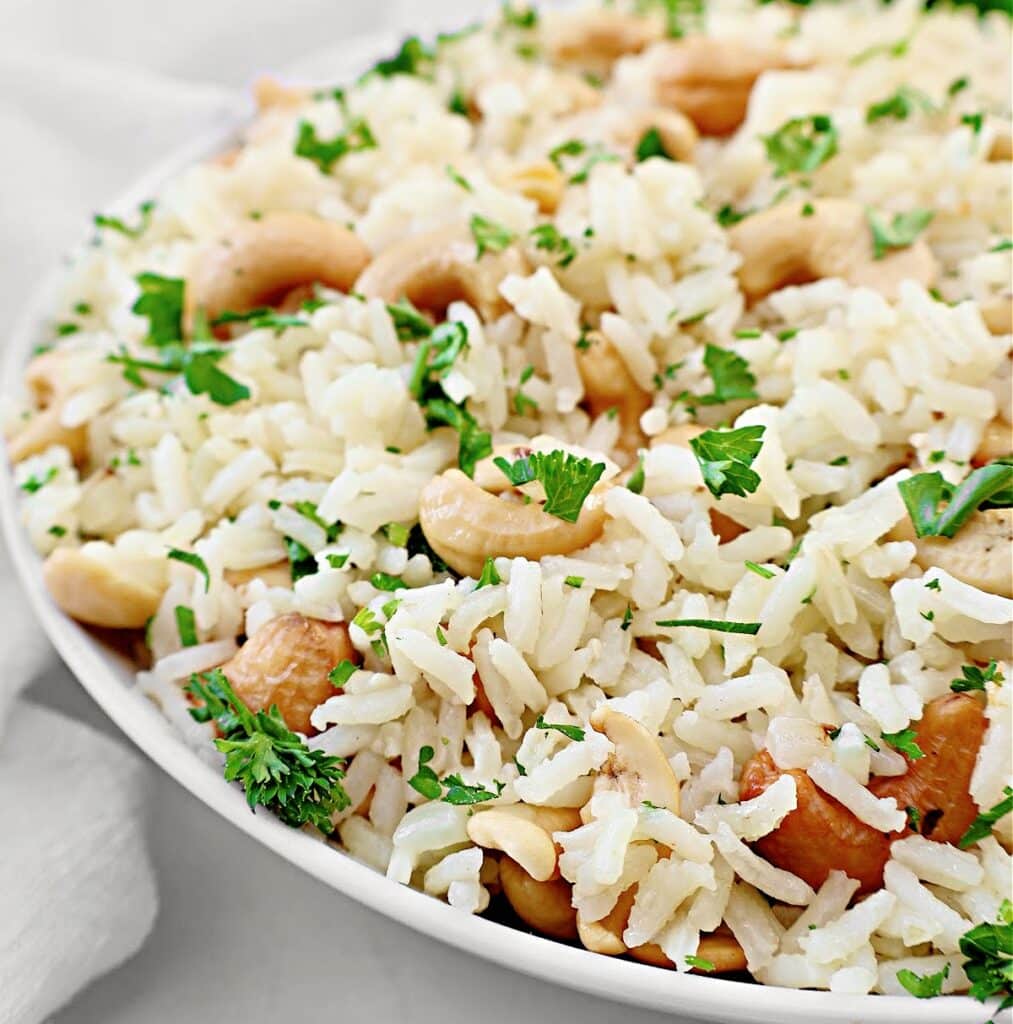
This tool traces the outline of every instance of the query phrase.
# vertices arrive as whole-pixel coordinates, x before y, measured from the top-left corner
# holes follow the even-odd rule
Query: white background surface
[[[80,232],[88,217],[153,162],[229,108],[232,88],[246,84],[261,70],[290,64],[304,53],[357,33],[395,26],[406,15],[425,33],[448,24],[467,22],[482,5],[470,0],[418,3],[402,0],[0,0],[0,206],[0,332],[9,327],[34,280]],[[197,1021],[267,1024],[310,1019],[357,1022],[564,1021],[650,1023],[674,1018],[594,1000],[465,956],[380,917],[309,878],[243,836],[159,772],[152,810],[151,840],[159,877],[161,911],[153,933],[137,958],[94,984],[54,1019],[57,1024],[164,1024]],[[108,731],[114,731],[65,669],[55,666],[32,688],[34,698]]]

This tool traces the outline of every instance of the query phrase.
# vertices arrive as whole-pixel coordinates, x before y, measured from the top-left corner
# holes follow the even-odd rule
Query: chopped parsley
[[[500,584],[502,580],[496,568],[492,557],[486,557],[483,568],[476,585],[475,590],[479,589],[485,586],[496,585]]]
[[[641,494],[645,485],[646,479],[644,464],[644,457],[642,453],[638,455],[637,466],[626,482],[626,488],[636,494]]]
[[[153,211],[156,205],[155,201],[148,200],[141,203],[138,208],[139,220],[135,226],[129,226],[122,218],[100,214],[96,214],[93,219],[94,225],[100,229],[111,230],[119,233],[131,239],[137,240],[147,229],[150,224]]]
[[[882,260],[890,250],[909,247],[933,220],[934,212],[926,209],[915,209],[906,212],[894,214],[889,222],[884,221],[875,211],[868,209],[866,215],[873,239],[873,252],[875,260]]]
[[[1003,674],[997,670],[997,663],[993,659],[984,670],[972,665],[965,665],[961,667],[962,678],[951,680],[950,689],[954,692],[985,691],[987,682],[993,682],[999,684],[1003,682],[1005,678]]]
[[[882,119],[889,118],[900,120],[905,120],[913,113],[919,110],[928,113],[934,111],[934,106],[928,96],[922,91],[906,85],[901,85],[891,96],[869,106],[866,112],[866,122],[870,124]]]
[[[240,312],[228,310],[221,313],[212,320],[211,326],[218,326],[233,323],[245,323],[254,328],[265,328],[272,329],[279,334],[282,330],[292,327],[303,327],[308,326],[308,322],[300,317],[291,315],[282,315],[268,307],[258,307],[245,312]]]
[[[774,572],[750,560],[745,560],[744,565],[747,570],[765,579],[769,579],[775,576]]]
[[[382,626],[376,619],[374,612],[368,606],[360,609],[352,619],[352,625],[358,626],[366,635],[371,635],[382,630]]]
[[[762,438],[765,430],[764,426],[756,425],[726,431],[709,430],[690,440],[690,445],[700,466],[705,484],[716,498],[724,494],[744,496],[754,492],[760,484],[760,476],[750,467],[762,448]]]
[[[518,29],[527,30],[535,28],[538,23],[538,12],[534,7],[528,6],[515,8],[510,2],[502,5],[501,14],[504,24]]]
[[[916,732],[912,729],[905,729],[895,733],[881,733],[881,739],[895,749],[904,755],[910,760],[916,760],[925,756],[923,751],[916,742]]]
[[[428,402],[424,408],[428,427],[444,424],[453,428],[459,434],[458,461],[461,471],[472,478],[477,462],[492,454],[491,434],[480,429],[473,415],[468,411],[463,402],[459,405],[445,399],[435,399]]]
[[[634,151],[636,161],[641,162],[653,157],[657,157],[668,160],[676,159],[666,150],[661,134],[657,127],[649,127],[639,139]]]
[[[328,553],[324,556],[331,569],[340,569],[344,567],[350,555],[342,553],[340,554]]]
[[[905,808],[909,828],[916,833],[918,832],[921,818],[921,811],[916,807],[908,804]]]
[[[633,614],[631,605],[627,604],[620,625],[621,631],[628,631],[632,623]]]
[[[719,225],[726,228],[732,226],[748,217],[754,211],[739,211],[729,204],[726,204],[719,208],[715,215],[715,219]]]
[[[387,305],[386,308],[394,326],[399,340],[415,340],[429,337],[433,330],[433,326],[427,318],[406,298],[402,298],[399,302]]]
[[[543,716],[539,715],[535,723],[534,728],[544,731],[555,731],[560,733],[570,739],[576,741],[582,741],[585,737],[585,730],[580,727],[571,725],[555,723],[549,723],[544,720]]]
[[[684,956],[685,963],[689,966],[705,972],[712,972],[716,969],[713,962],[705,958],[692,954]]]
[[[224,776],[226,780],[239,782],[245,792],[250,808],[261,804],[276,813],[285,824],[295,828],[310,824],[326,834],[333,831],[332,814],[349,806],[350,800],[342,785],[343,762],[318,750],[312,750],[288,728],[277,706],[273,705],[267,710],[252,711],[234,691],[220,668],[192,677],[186,691],[202,703],[189,711],[197,722],[216,722],[220,735],[214,745],[225,755]]]
[[[487,252],[501,252],[514,241],[515,235],[503,226],[497,224],[478,214],[473,214],[469,223],[470,229],[476,244],[476,259],[480,259]]]
[[[1006,786],[1003,790],[1005,798],[991,808],[979,814],[958,842],[960,848],[965,849],[989,835],[994,825],[1002,818],[1013,811],[1013,788]]]
[[[542,484],[546,494],[546,500],[542,508],[544,512],[571,523],[577,522],[583,504],[605,469],[605,463],[594,463],[588,458],[581,458],[560,450],[549,452],[533,452],[511,463],[499,456],[493,460],[514,487],[537,480]]]
[[[818,114],[809,116],[792,118],[774,133],[761,137],[765,147],[767,158],[774,167],[776,177],[782,177],[792,173],[812,173],[836,154],[838,143],[838,134],[830,116]]]
[[[530,411],[536,413],[539,407],[537,402],[522,391],[523,385],[534,375],[534,367],[529,364],[521,371],[518,381],[518,386],[513,398],[513,404],[514,410],[518,416],[524,416]]]
[[[410,536],[410,530],[400,523],[392,522],[387,524],[383,527],[383,531],[390,544],[397,547],[406,547]]]
[[[569,575],[564,578],[564,584],[570,587],[577,589],[583,586],[585,579],[583,576]]]
[[[174,609],[174,617],[180,642],[183,647],[190,647],[199,644],[194,612],[191,607],[177,604]]]
[[[185,280],[161,276],[152,272],[145,272],[138,275],[135,279],[141,290],[141,294],[131,307],[133,312],[148,319],[149,328],[145,343],[156,346],[163,346],[180,340],[182,336],[182,320],[184,304]]]
[[[35,474],[30,475],[25,481],[20,484],[20,489],[29,494],[35,494],[54,479],[55,479],[59,472],[57,466],[51,466],[41,477]]]
[[[470,182],[459,173],[453,166],[448,164],[445,168],[445,172],[450,179],[452,181],[464,190],[470,193],[474,191],[474,189]]]
[[[984,115],[981,111],[974,113],[961,115],[960,123],[971,128],[972,134],[976,136],[980,134],[984,119]]]
[[[977,925],[959,939],[960,952],[969,959],[962,965],[971,984],[969,995],[982,1003],[990,997],[1001,997],[997,1011],[1013,1005],[1013,905],[1009,899],[1004,899],[999,909],[997,922]]]
[[[393,592],[399,589],[404,589],[406,585],[401,577],[382,572],[375,572],[370,579],[371,583],[376,589],[389,592]]]
[[[350,659],[344,659],[328,673],[328,679],[336,689],[343,689],[358,667]]]
[[[194,569],[202,575],[204,579],[204,590],[206,594],[210,588],[210,574],[206,564],[202,558],[196,553],[184,551],[176,548],[170,548],[166,557],[172,560],[178,561],[189,566]]]
[[[67,528],[58,524],[54,524],[48,528],[47,532],[54,537],[61,538],[67,534]]]
[[[979,507],[1004,507],[1010,503],[1010,491],[1013,486],[1013,466],[998,460],[971,472],[959,486],[952,485],[937,471],[917,474],[899,483],[898,488],[918,537],[937,536],[952,538]],[[940,509],[941,502],[947,503]]]
[[[702,405],[718,404],[741,399],[750,399],[758,397],[755,390],[756,378],[750,369],[748,361],[736,353],[707,342],[703,359],[703,363],[711,378],[713,385],[712,393],[697,397],[696,401]]]
[[[286,536],[284,542],[290,565],[290,576],[293,583],[304,577],[313,575],[319,570],[315,557],[312,552],[301,543],[293,538]]]
[[[315,163],[323,174],[328,174],[336,162],[348,154],[377,148],[377,142],[367,122],[359,117],[348,122],[344,131],[328,140],[319,138],[315,127],[311,122],[303,120],[299,123],[294,150],[295,155],[308,159]]]
[[[464,783],[459,774],[448,775],[442,782],[430,766],[435,753],[434,748],[428,744],[420,748],[418,760],[419,764],[418,771],[406,781],[414,789],[428,799],[434,800],[441,799],[445,802],[455,805],[471,805],[495,799],[500,793],[490,791],[479,785],[471,785]],[[504,784],[496,782],[497,789],[501,792]]]
[[[686,619],[661,620],[656,622],[657,626],[665,628],[682,627],[692,627],[732,634],[756,635],[760,629],[761,623],[757,622],[742,622],[691,618]]]
[[[552,223],[545,223],[537,226],[530,231],[530,236],[534,240],[535,248],[558,255],[557,266],[564,268],[570,265],[577,256],[577,251],[573,242],[559,231]]]
[[[615,162],[620,160],[619,156],[605,150],[598,144],[590,145],[579,139],[570,139],[554,147],[548,154],[549,158],[559,169],[563,170],[563,157],[585,156],[584,164],[567,179],[570,184],[581,184],[587,182],[591,172],[598,163],[605,162]]]
[[[908,51],[910,44],[910,37],[903,37],[892,42],[873,45],[851,57],[848,62],[853,66],[857,66],[877,56],[887,56],[893,58],[903,57]]]
[[[434,58],[432,50],[423,44],[417,36],[412,36],[405,39],[397,53],[392,57],[378,61],[368,74],[375,74],[381,77],[389,78],[399,74],[420,76],[428,73],[431,69]]]
[[[899,969],[896,974],[897,981],[913,996],[920,999],[937,997],[942,993],[942,985],[949,974],[950,966],[947,962],[941,970],[935,973],[921,976],[906,968]]]

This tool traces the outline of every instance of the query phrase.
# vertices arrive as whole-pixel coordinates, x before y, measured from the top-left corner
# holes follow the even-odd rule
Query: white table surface
[[[60,1024],[169,1024],[196,1021],[268,1023],[309,1019],[385,1022],[505,1021],[659,1022],[673,1017],[625,1008],[537,981],[455,951],[377,915],[315,881],[246,838],[159,771],[152,808],[151,840],[162,906],[153,933],[138,956],[85,991],[53,1019]],[[0,278],[0,331],[9,325],[38,272],[55,261],[89,215],[188,134],[187,112],[153,109],[141,127],[123,112],[154,74],[186,81],[197,100],[215,96],[204,84],[241,85],[265,68],[288,65],[304,53],[350,34],[384,28],[416,6],[411,0],[129,0],[0,0],[0,130],[18,127],[23,144],[6,149],[0,170],[0,249],[4,271]],[[65,669],[53,666],[31,689],[35,699],[112,733],[116,731]],[[469,21],[479,3],[443,0],[441,17]],[[432,27],[434,3],[418,8]],[[107,101],[91,101],[83,83]]]

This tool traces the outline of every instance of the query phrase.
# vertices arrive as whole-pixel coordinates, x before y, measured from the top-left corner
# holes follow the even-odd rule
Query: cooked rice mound
[[[346,805],[334,810],[328,843],[470,914],[510,905],[525,927],[604,953],[790,987],[909,994],[911,971],[944,993],[967,991],[965,932],[1000,919],[1011,887],[1012,815],[978,816],[1002,804],[1011,779],[1011,502],[976,502],[953,536],[918,535],[907,498],[923,485],[949,501],[965,477],[1010,455],[1010,40],[1004,15],[850,2],[811,6],[719,4],[679,27],[651,3],[536,14],[514,6],[494,23],[425,45],[416,40],[343,91],[261,82],[257,114],[233,148],[183,172],[146,208],[102,219],[69,270],[46,349],[29,364],[25,404],[6,413],[24,521],[57,604],[88,625],[120,629],[138,648],[138,683],[204,758],[220,765],[213,724],[193,720],[188,680],[218,667],[253,710],[273,705],[310,749],[344,759]]]

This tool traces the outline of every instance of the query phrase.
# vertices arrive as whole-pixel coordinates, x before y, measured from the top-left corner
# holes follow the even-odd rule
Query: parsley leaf
[[[395,328],[399,340],[414,340],[429,337],[433,330],[433,326],[427,318],[406,298],[402,298],[399,302],[387,305],[386,308]]]
[[[148,200],[141,203],[138,208],[139,220],[136,226],[129,226],[122,218],[100,214],[96,214],[93,219],[95,226],[101,229],[112,230],[134,240],[138,239],[144,232],[150,224],[152,213],[156,205],[155,201]]]
[[[769,579],[775,576],[774,572],[750,560],[745,560],[744,565],[747,570],[765,579]]]
[[[461,471],[472,478],[478,461],[492,454],[492,445],[491,436],[488,432],[481,430],[473,415],[466,409],[464,403],[458,405],[446,399],[435,399],[428,402],[424,410],[429,426],[444,424],[452,427],[459,434],[458,461]]]
[[[758,397],[755,390],[756,378],[750,369],[748,361],[734,352],[707,342],[703,363],[713,382],[713,392],[699,397],[697,401],[702,405],[717,404],[740,399],[750,399]]]
[[[141,294],[131,307],[133,312],[148,319],[150,328],[144,342],[151,345],[162,346],[182,339],[182,323],[185,283],[183,279],[164,277],[152,272],[143,272],[134,279],[141,289]]]
[[[958,845],[961,849],[965,849],[969,846],[988,836],[991,832],[993,826],[1002,818],[1013,811],[1013,788],[1006,786],[1003,791],[1006,798],[987,810],[980,813],[960,839]]]
[[[473,214],[469,223],[470,229],[477,246],[476,259],[481,259],[485,252],[501,252],[515,239],[515,235],[503,226],[497,224],[478,214]]]
[[[765,147],[767,157],[775,169],[775,177],[783,177],[790,173],[812,173],[837,153],[838,133],[830,117],[825,114],[791,118],[775,132],[761,137]]]
[[[637,466],[626,482],[626,487],[634,493],[641,494],[646,481],[646,477],[644,465],[644,457],[642,453],[638,456]]]
[[[298,541],[290,537],[286,536],[283,541],[288,555],[290,566],[290,576],[293,583],[306,576],[314,575],[319,569],[313,553]]]
[[[882,260],[890,249],[909,247],[934,218],[934,212],[926,209],[915,209],[907,212],[895,214],[888,224],[876,213],[870,209],[866,211],[867,219],[873,238],[874,260]]]
[[[389,592],[393,592],[399,589],[404,589],[406,585],[401,577],[383,572],[376,572],[370,577],[370,582],[376,589]]]
[[[984,691],[988,682],[1002,683],[1005,678],[1003,674],[997,670],[997,663],[993,659],[984,670],[972,665],[965,665],[961,667],[962,678],[951,681],[950,688],[953,692]]]
[[[537,479],[543,486],[547,496],[542,511],[571,523],[577,522],[583,504],[605,469],[605,463],[594,463],[588,458],[581,458],[560,450],[549,452],[533,452],[517,460],[512,464],[502,457],[497,457],[494,461],[514,487]]]
[[[210,575],[207,566],[203,560],[198,554],[181,550],[176,548],[170,548],[167,555],[169,559],[181,562],[193,568],[204,577],[204,590],[206,594],[209,590],[210,586]]]
[[[435,754],[434,748],[429,745],[425,745],[420,748],[418,757],[419,769],[408,781],[408,785],[427,798],[435,800],[441,798],[442,788],[437,775],[429,765]]]
[[[249,398],[251,393],[248,387],[228,375],[215,364],[224,356],[224,351],[199,351],[191,349],[183,359],[183,377],[192,394],[207,394],[210,399],[217,404],[228,406]]]
[[[59,471],[56,466],[50,466],[44,475],[40,477],[34,474],[30,475],[24,482],[20,484],[20,489],[29,494],[35,494],[56,477]]]
[[[754,492],[760,484],[760,476],[750,468],[762,447],[762,439],[765,427],[757,425],[725,431],[708,430],[689,442],[700,466],[705,483],[715,498],[727,493],[742,496]]]
[[[538,11],[532,6],[514,8],[511,3],[504,3],[501,10],[502,19],[504,24],[515,28],[527,30],[536,27],[538,22]]]
[[[435,57],[431,49],[425,46],[417,36],[412,36],[405,39],[397,53],[393,57],[379,61],[367,74],[372,73],[387,78],[400,74],[411,75],[421,75],[429,72]]]
[[[899,969],[896,974],[897,981],[913,996],[920,999],[937,997],[941,994],[943,981],[948,977],[950,965],[946,963],[940,972],[921,976],[906,968]]]
[[[655,622],[657,626],[666,628],[677,627],[692,627],[733,634],[756,635],[760,628],[761,622],[743,622],[687,618],[685,619],[661,620]]]
[[[637,162],[642,162],[653,157],[657,157],[668,160],[675,159],[666,149],[660,132],[657,127],[650,127],[644,133],[639,140],[634,151],[634,155]]]
[[[343,689],[351,677],[359,667],[349,659],[344,659],[328,673],[328,679],[336,689]]]
[[[916,741],[916,732],[912,729],[905,729],[895,733],[881,733],[881,739],[911,760],[916,760],[926,756]]]
[[[999,1005],[1000,1010],[1013,1004],[1013,907],[1009,899],[1005,899],[1000,907],[997,922],[977,925],[959,939],[960,951],[969,959],[962,965],[971,984],[969,995],[982,1002],[993,996],[1003,997]]]
[[[723,227],[730,227],[748,217],[752,211],[739,211],[729,204],[725,204],[716,212],[715,217],[718,224]]]
[[[441,782],[435,772],[429,765],[436,753],[431,745],[424,745],[419,752],[419,767],[417,772],[407,780],[409,785],[422,795],[432,800],[441,799],[445,786],[446,792],[442,797],[442,801],[455,805],[471,805],[495,799],[502,790],[504,784],[496,782],[498,792],[492,792],[479,785],[466,784],[458,774],[449,775]]]
[[[475,590],[479,589],[485,586],[501,584],[502,580],[495,566],[493,558],[490,556],[485,559],[482,571],[476,585]]]
[[[689,966],[705,972],[712,972],[716,969],[714,963],[707,959],[696,955],[691,954],[684,957],[685,963]]]
[[[1013,485],[1013,465],[998,461],[972,471],[957,488],[948,483],[938,471],[917,474],[898,483],[898,488],[918,537],[933,536],[953,537],[977,509],[988,504],[1001,507],[1004,501],[997,502]],[[946,501],[946,506],[940,512],[940,503]]]
[[[445,172],[450,179],[452,181],[464,190],[468,192],[474,192],[474,188],[471,183],[458,172],[453,166],[448,164],[444,167]]]
[[[177,605],[174,609],[174,616],[181,645],[185,647],[195,646],[199,643],[196,627],[194,612],[189,606]]]
[[[585,737],[585,730],[580,727],[571,725],[546,722],[540,714],[535,723],[534,728],[545,731],[555,731],[559,732],[568,738],[575,741],[582,741]]]
[[[869,106],[866,112],[866,123],[872,123],[883,118],[893,118],[899,120],[905,120],[914,112],[919,109],[925,112],[932,112],[934,107],[930,99],[922,91],[906,85],[901,85],[892,95],[883,100]]]
[[[534,241],[536,249],[558,254],[557,265],[562,268],[569,266],[577,256],[577,251],[572,241],[567,237],[559,232],[555,225],[548,223],[537,226],[529,232]]]
[[[334,831],[330,815],[349,806],[350,800],[341,783],[343,762],[318,750],[312,750],[288,728],[276,705],[253,713],[236,693],[220,668],[192,677],[186,690],[202,704],[189,710],[197,722],[215,722],[221,735],[214,744],[225,755],[224,776],[227,781],[238,781],[244,790],[250,807],[261,805],[273,811],[290,827],[311,824],[326,834]]]
[[[316,163],[322,173],[328,174],[335,163],[347,154],[377,148],[377,143],[367,122],[359,117],[348,122],[344,131],[329,140],[321,139],[317,134],[315,126],[311,122],[303,120],[299,123],[294,150],[295,155],[306,158]]]

